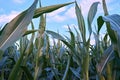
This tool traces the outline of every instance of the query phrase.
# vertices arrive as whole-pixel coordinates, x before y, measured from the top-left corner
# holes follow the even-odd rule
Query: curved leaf
[[[100,2],[95,2],[95,4],[94,2],[90,8],[87,19],[88,23],[88,29],[91,36],[92,30],[91,25],[95,16],[97,11],[97,7],[99,3]]]
[[[47,30],[46,31],[47,33],[51,35],[53,36],[51,37],[61,40],[65,40],[64,37],[63,37],[59,34],[55,32]]]
[[[112,15],[104,16],[103,19],[105,22],[110,22],[110,25],[112,26],[110,26],[112,30],[116,31],[120,36],[120,15],[116,14],[114,14]]]
[[[31,7],[25,11],[20,14],[16,17],[9,23],[7,24],[5,28],[1,34],[0,39],[0,49],[4,51],[4,50],[12,44],[22,36],[27,28],[27,27],[31,21],[33,17],[35,8],[36,8],[36,3],[37,5],[38,0],[35,0],[35,1]]]

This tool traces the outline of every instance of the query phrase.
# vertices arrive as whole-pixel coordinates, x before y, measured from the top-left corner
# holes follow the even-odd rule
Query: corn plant
[[[119,62],[120,58],[119,57],[120,53],[119,44],[120,44],[119,39],[120,35],[119,30],[120,15],[116,14],[110,15],[108,13],[107,6],[105,0],[102,0],[102,2],[104,13],[105,16],[98,16],[97,21],[96,19],[97,24],[96,27],[97,25],[96,31],[93,31],[92,27],[92,23],[97,11],[97,7],[99,3],[100,2],[96,2],[92,4],[88,13],[87,20],[83,17],[82,11],[76,1],[74,3],[75,3],[75,10],[78,23],[78,29],[74,27],[75,31],[75,34],[72,30],[68,25],[68,32],[71,36],[63,36],[60,34],[53,31],[47,30],[46,29],[46,14],[53,11],[65,6],[66,6],[73,3],[74,2],[69,3],[55,5],[44,7],[42,7],[40,2],[40,7],[36,9],[36,7],[38,0],[35,0],[31,7],[24,11],[16,17],[10,22],[5,25],[3,29],[1,29],[0,34],[0,80],[119,80],[120,75],[119,74],[119,66],[120,68]],[[104,23],[106,24],[106,28],[107,30],[103,38],[102,39],[98,36],[100,36],[100,31]],[[33,18],[40,18],[38,29],[35,29],[34,23],[32,21]],[[90,42],[91,38],[91,35],[94,35],[95,40],[95,44],[93,46]],[[27,30],[27,26],[31,23],[31,30]],[[89,33],[87,39],[87,34],[86,29],[88,29]],[[50,39],[54,40],[53,41],[53,45],[51,45]],[[52,34],[52,37],[48,36]],[[87,24],[84,23],[87,22]],[[57,38],[57,43],[56,41]]]

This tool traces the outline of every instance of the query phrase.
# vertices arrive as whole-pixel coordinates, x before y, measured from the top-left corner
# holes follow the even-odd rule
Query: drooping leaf
[[[103,19],[105,22],[110,22],[110,25],[112,26],[110,26],[112,30],[116,31],[120,36],[120,15],[116,14],[114,14],[112,15],[104,16]]]
[[[96,68],[97,66],[97,71],[101,74],[106,65],[109,61],[110,59],[111,61],[114,57],[114,54],[112,45],[108,47],[105,51],[102,57],[101,56],[100,62],[97,64]]]
[[[55,32],[47,30],[46,31],[47,33],[51,35],[53,36],[51,37],[61,40],[65,40],[64,37],[63,37],[59,34]]]
[[[61,4],[49,6],[45,7],[41,7],[35,10],[34,17],[32,18],[37,18],[38,17],[44,13],[48,13],[58,9],[60,8],[68,5],[73,3],[75,2],[71,2],[69,3]]]
[[[95,2],[95,4],[94,2],[90,8],[87,19],[88,23],[88,29],[91,36],[92,30],[91,25],[95,16],[97,11],[97,7],[99,3],[100,2]]]
[[[116,36],[113,36],[114,33],[110,33],[109,31],[109,35],[112,36],[114,37],[112,37],[111,37],[112,41],[115,41],[112,43],[117,43],[114,45],[117,45],[116,49],[117,47],[116,51],[117,49],[119,57],[120,57],[120,49],[119,51],[120,47],[119,45],[120,43],[119,39],[120,41],[120,15],[116,14],[112,14],[114,15],[111,15],[103,17],[103,20],[107,22],[110,22],[110,26],[113,31],[117,33],[117,34],[114,35]],[[117,39],[117,41],[113,40],[115,39]]]
[[[113,44],[116,44],[117,40],[116,35],[116,33],[111,29],[110,24],[109,22],[106,22],[107,31]],[[107,9],[106,2],[105,0],[102,0],[102,6],[104,11],[104,15],[107,16],[109,14]]]
[[[97,18],[98,30],[98,34],[100,30],[101,29],[103,24],[104,24],[104,22],[102,18],[102,16],[100,16]]]
[[[27,27],[31,21],[33,17],[35,8],[36,8],[36,5],[38,0],[35,0],[35,1],[31,7],[23,12],[17,16],[10,22],[7,24],[5,28],[1,34],[0,39],[0,49],[4,51],[4,50],[12,44],[17,40],[23,35],[27,28]]]
[[[80,8],[79,7],[77,3],[76,4],[75,9],[78,23],[78,26],[82,36],[83,41],[86,41],[86,32],[84,19]]]

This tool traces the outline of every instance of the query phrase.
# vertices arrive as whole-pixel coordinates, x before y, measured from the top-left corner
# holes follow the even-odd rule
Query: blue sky
[[[60,9],[55,11],[48,14],[47,15],[47,23],[46,27],[48,30],[57,31],[55,32],[59,31],[59,33],[63,34],[67,34],[66,30],[67,31],[68,31],[67,26],[68,25],[72,28],[74,26],[78,27],[77,26],[77,22],[75,14],[74,4],[61,8]],[[35,0],[0,0],[0,26],[2,26],[6,23],[8,22],[21,12],[28,8],[33,2]],[[120,12],[120,0],[106,0],[109,12],[111,13],[109,14],[119,14]],[[79,6],[80,4],[82,11],[82,12],[85,18],[86,19],[88,11],[90,7],[90,6],[93,2],[97,2],[97,1],[101,2],[103,0],[77,0]],[[41,0],[42,4],[42,6],[47,6],[56,4],[60,4],[73,1],[75,0]],[[102,5],[103,4],[99,4],[98,9],[98,10],[95,20],[99,15],[103,15],[103,11],[101,7]],[[38,27],[36,20],[34,20],[34,21],[36,25],[34,26]],[[93,24],[94,25],[96,25],[95,21]],[[102,32],[104,33],[104,28]]]

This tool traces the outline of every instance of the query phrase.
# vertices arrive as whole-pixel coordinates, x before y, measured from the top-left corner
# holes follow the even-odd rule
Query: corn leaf
[[[30,8],[19,15],[14,19],[13,18],[13,22],[12,20],[8,25],[12,24],[11,25],[10,27],[14,28],[13,27],[13,23],[16,28],[14,30],[13,28],[12,38],[11,36],[10,34],[10,39],[13,39],[12,43],[13,42],[16,40],[13,38],[19,38],[17,37],[21,36],[21,34],[23,31],[24,27],[25,27],[30,23],[32,18],[34,14],[34,11],[36,7],[36,5],[38,1],[39,0],[35,0],[33,4]],[[9,76],[8,80],[16,80],[20,67],[21,64],[23,60],[24,54],[22,51],[22,48],[20,52],[21,52],[21,53],[20,57],[16,64],[15,63],[14,67],[11,72]],[[17,23],[17,24],[14,23],[18,22]],[[15,20],[19,20],[17,21]],[[19,21],[20,20],[20,23]],[[16,35],[17,34],[19,35]]]
[[[76,4],[75,9],[78,22],[79,29],[81,33],[83,41],[86,41],[86,32],[84,19],[80,8],[79,7],[77,3]]]
[[[100,29],[101,29],[103,24],[104,24],[104,22],[102,18],[102,16],[99,16],[97,19],[98,28],[98,32],[96,33],[99,33]]]
[[[102,17],[104,18],[102,19],[106,22],[110,22],[110,25],[112,26],[110,26],[112,30],[116,31],[120,36],[120,15],[114,14],[112,15]]]
[[[33,18],[37,18],[38,17],[44,13],[48,13],[58,9],[60,8],[68,5],[73,3],[75,2],[69,2],[71,3],[59,4],[45,7],[41,7],[35,10],[35,12]]]
[[[51,37],[61,40],[65,40],[64,37],[63,37],[59,34],[55,32],[47,30],[46,31],[47,33],[51,35],[53,36]]]
[[[117,45],[117,49],[115,50],[118,50],[118,54],[120,58],[120,45],[119,47],[120,41],[119,42],[120,38],[120,15],[114,14],[112,15],[111,15],[103,17],[103,20],[107,22],[110,22],[110,26],[113,31],[117,32],[116,36],[114,36],[114,38],[112,37],[112,41],[113,39],[117,37],[117,41],[115,42],[116,44],[114,45]],[[113,33],[111,34],[109,34],[111,37]],[[116,47],[115,46],[115,48],[116,48]]]
[[[113,43],[115,43],[116,45],[117,40],[115,32],[111,29],[109,22],[106,22],[107,31],[109,35],[112,42]],[[106,16],[109,14],[107,9],[106,2],[107,1],[103,0],[102,1],[104,13],[105,17]]]
[[[101,61],[97,64],[96,68],[97,66],[97,71],[101,74],[106,65],[109,61],[110,60],[112,60],[114,56],[113,57],[114,54],[112,45],[108,47],[105,51],[103,55],[100,60]]]
[[[33,80],[33,76],[32,75],[26,66],[21,66],[21,68],[25,73],[26,74],[28,79],[31,80]]]
[[[35,32],[39,30],[28,30],[22,35],[25,36],[27,35]]]
[[[95,4],[94,2],[90,8],[87,19],[88,23],[88,29],[91,36],[92,30],[91,25],[95,16],[97,11],[97,7],[99,3],[100,2],[95,2]]]
[[[20,14],[16,17],[9,23],[7,24],[5,28],[1,34],[0,39],[0,49],[4,51],[4,50],[12,44],[22,36],[27,28],[27,27],[31,21],[33,17],[35,8],[36,8],[36,5],[38,0],[35,0],[35,1],[31,7],[25,11]]]

